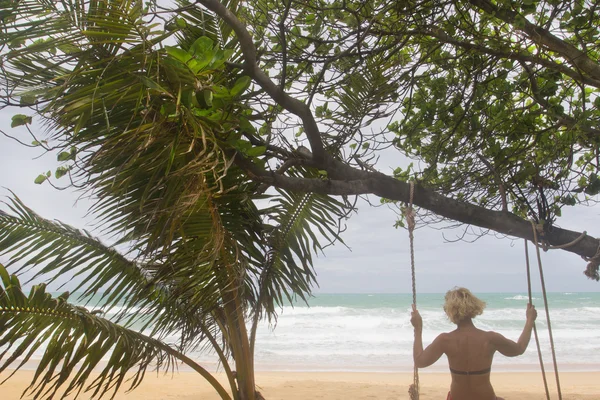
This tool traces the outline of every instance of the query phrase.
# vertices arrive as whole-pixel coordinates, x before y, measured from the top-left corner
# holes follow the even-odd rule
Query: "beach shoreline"
[[[257,388],[267,400],[336,399],[343,400],[408,399],[408,388],[413,378],[411,373],[351,372],[272,372],[261,371],[256,373]],[[210,385],[194,372],[179,371],[173,374],[149,373],[139,387],[130,392],[126,392],[125,387],[121,387],[114,400],[218,400],[219,396]],[[508,400],[544,400],[545,396],[541,372],[492,372],[491,380],[497,394]],[[560,372],[560,381],[564,400],[598,400],[600,392],[600,383],[597,372]],[[449,373],[431,372],[424,371],[420,375],[421,400],[445,399],[449,388],[451,378]],[[14,376],[0,386],[1,400],[18,400],[33,377],[33,371],[17,371]],[[547,376],[552,399],[557,398],[554,374],[550,373]],[[223,373],[216,373],[218,380],[224,385],[226,381]],[[11,371],[5,371],[0,378],[5,379]],[[32,396],[24,396],[23,400],[31,400]],[[85,399],[90,398],[84,394],[78,398]]]

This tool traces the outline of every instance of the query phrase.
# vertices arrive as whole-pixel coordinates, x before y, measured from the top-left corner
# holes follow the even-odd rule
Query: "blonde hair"
[[[467,318],[473,318],[483,313],[486,303],[474,296],[468,289],[460,287],[455,287],[455,288],[447,292],[445,298],[444,310],[451,321],[456,324]]]

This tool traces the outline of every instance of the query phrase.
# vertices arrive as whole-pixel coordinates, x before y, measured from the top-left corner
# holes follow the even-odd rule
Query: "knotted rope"
[[[412,290],[412,294],[413,304],[417,305],[416,296],[416,275],[415,270],[414,247],[414,231],[416,223],[415,222],[415,212],[413,208],[414,186],[414,182],[410,181],[410,186],[409,205],[405,208],[404,213],[407,223],[409,233],[411,268]],[[418,369],[416,365],[413,366],[413,383],[409,388],[408,392],[411,400],[419,400],[419,380]]]

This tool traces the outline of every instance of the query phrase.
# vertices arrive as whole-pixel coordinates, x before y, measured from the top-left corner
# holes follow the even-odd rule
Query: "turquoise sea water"
[[[269,326],[266,322],[260,325],[257,335],[255,360],[257,370],[329,371],[412,371],[413,330],[409,320],[412,298],[411,294],[318,294],[306,304],[301,303],[281,308],[276,326]],[[564,371],[600,370],[600,293],[548,293],[550,314],[559,368]],[[527,298],[526,293],[484,293],[476,295],[488,303],[484,314],[476,318],[475,324],[482,329],[496,331],[516,341],[524,327]],[[424,343],[428,344],[441,332],[453,330],[455,326],[448,321],[442,309],[444,293],[419,294],[417,304],[424,321]],[[526,371],[539,369],[536,349],[533,338],[524,356],[510,358],[496,354],[493,367],[497,371]],[[535,293],[533,301],[539,311],[537,323],[545,363],[550,370],[552,361],[541,293]],[[212,354],[198,351],[188,354],[209,368],[216,367],[216,357]],[[443,356],[436,364],[424,371],[447,371],[447,361]],[[166,339],[176,344],[177,335]]]
[[[412,353],[413,331],[409,321],[412,298],[411,294],[319,294],[309,302],[310,308],[303,305],[283,308],[275,330],[271,331],[264,325],[258,333],[256,362],[258,369],[388,371],[409,371],[412,367]],[[551,322],[558,362],[562,370],[600,370],[600,293],[549,293],[548,297]],[[480,329],[497,331],[516,342],[524,326],[527,297],[525,293],[486,293],[477,295],[487,303],[486,311],[474,321]],[[417,304],[424,321],[424,342],[428,345],[439,333],[452,330],[456,327],[447,319],[442,309],[444,294],[419,294]],[[524,356],[513,358],[495,355],[494,370],[534,370],[539,367],[535,345],[533,338]],[[552,362],[542,296],[537,292],[532,300],[539,312],[537,323],[544,360],[549,366]],[[438,371],[447,369],[447,360],[443,357],[428,370]]]

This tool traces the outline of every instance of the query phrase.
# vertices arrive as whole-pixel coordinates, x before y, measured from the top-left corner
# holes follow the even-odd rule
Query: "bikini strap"
[[[449,368],[451,373],[459,375],[468,375],[466,376],[475,375],[482,375],[487,374],[491,372],[491,367],[486,369],[475,371],[462,371]]]

